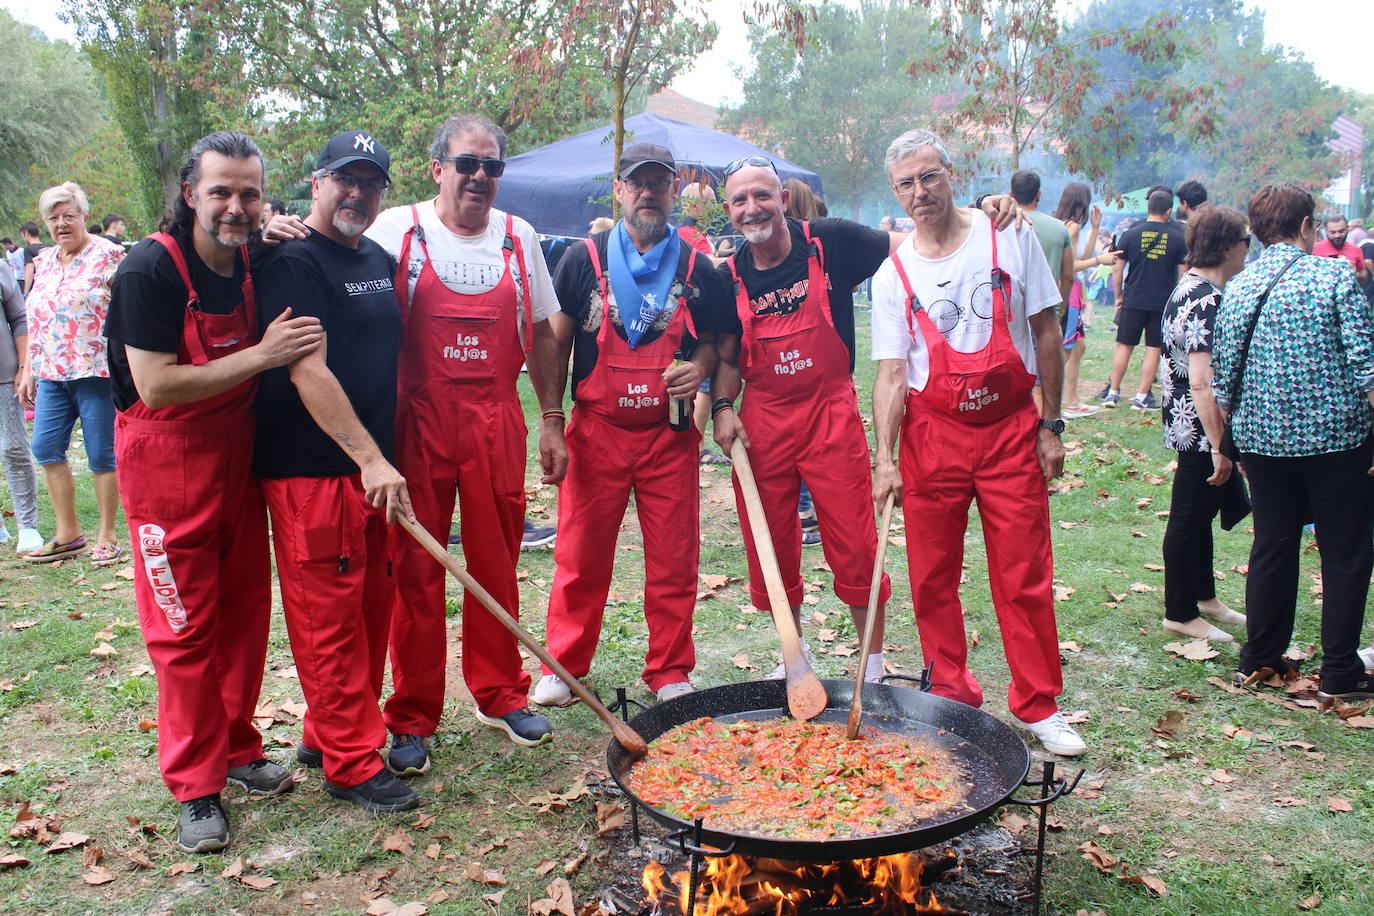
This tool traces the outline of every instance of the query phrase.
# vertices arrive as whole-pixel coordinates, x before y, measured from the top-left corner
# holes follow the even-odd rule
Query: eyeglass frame
[[[648,182],[632,175],[616,179],[633,193],[641,193],[646,190],[654,194],[664,194],[671,190],[672,184],[677,178],[675,174],[670,177],[662,178]]]
[[[924,172],[915,178],[905,178],[892,184],[893,191],[900,197],[904,197],[912,195],[918,182],[924,190],[930,190],[938,186],[940,182],[949,175],[949,171],[943,167]]]
[[[44,223],[52,225],[85,224],[86,215],[79,212],[59,214],[51,211],[49,215],[43,218]],[[60,206],[62,205],[58,204],[53,207]],[[70,201],[65,201],[62,203],[67,203]]]
[[[738,158],[727,164],[723,172],[723,178],[727,178],[746,166],[762,167],[766,166],[774,171],[775,175],[778,174],[776,164],[770,159],[764,156],[755,155]]]
[[[469,154],[457,154],[459,155],[437,157],[437,161],[441,163],[451,163],[458,174],[469,175],[475,175],[480,168],[488,178],[500,178],[507,165],[507,161],[499,158],[479,157]],[[460,162],[464,162],[464,166],[459,166]]]
[[[388,179],[360,178],[344,171],[336,169],[319,169],[314,173],[316,177],[332,177],[340,186],[349,191],[359,189],[367,196],[379,195],[385,192],[391,185]]]

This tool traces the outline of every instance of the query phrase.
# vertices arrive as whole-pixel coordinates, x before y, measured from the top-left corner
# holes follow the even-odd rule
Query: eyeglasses
[[[655,194],[667,193],[672,184],[673,178],[662,178],[647,180],[631,177],[620,179],[624,185],[632,192],[637,193],[647,190]]]
[[[773,170],[777,175],[776,165],[767,157],[755,155],[735,159],[724,168],[723,176],[727,178],[745,166],[767,167]]]
[[[894,183],[893,187],[897,194],[902,197],[912,195],[918,182],[925,190],[931,190],[938,186],[947,174],[946,169],[940,168],[923,173],[915,179],[909,178],[903,178]]]
[[[1246,234],[1238,240],[1237,244],[1244,244],[1247,248],[1250,246],[1252,239],[1252,235]]]
[[[72,213],[54,213],[45,218],[45,222],[49,224],[71,224],[84,222],[84,218],[82,214]]]
[[[467,154],[454,156],[440,157],[438,161],[452,163],[456,172],[465,175],[474,175],[480,167],[488,177],[496,178],[502,175],[506,166],[506,161],[498,158],[481,158]]]
[[[380,194],[388,188],[390,183],[384,179],[359,178],[346,172],[331,170],[320,170],[319,175],[332,177],[339,186],[348,191],[359,189],[366,195],[373,195]]]

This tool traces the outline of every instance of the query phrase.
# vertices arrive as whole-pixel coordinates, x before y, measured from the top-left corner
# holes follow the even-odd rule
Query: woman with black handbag
[[[1247,585],[1247,640],[1240,653],[1237,681],[1254,682],[1268,669],[1287,676],[1297,668],[1282,658],[1291,641],[1297,598],[1302,525],[1309,504],[1316,527],[1322,568],[1322,663],[1319,694],[1325,700],[1374,698],[1374,678],[1366,673],[1357,651],[1374,558],[1374,409],[1374,321],[1348,261],[1310,256],[1316,238],[1314,197],[1296,186],[1267,186],[1251,199],[1248,210],[1253,232],[1267,246],[1263,254],[1229,283],[1218,321],[1214,351],[1217,403],[1230,414],[1231,431],[1251,488],[1255,529]]]

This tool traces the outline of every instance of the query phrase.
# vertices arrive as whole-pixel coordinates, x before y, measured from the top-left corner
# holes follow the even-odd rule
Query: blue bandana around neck
[[[607,254],[609,279],[618,307],[629,347],[633,350],[668,304],[668,295],[676,274],[681,247],[678,235],[671,225],[666,227],[667,236],[644,253],[638,251],[621,221],[616,224],[608,239]]]

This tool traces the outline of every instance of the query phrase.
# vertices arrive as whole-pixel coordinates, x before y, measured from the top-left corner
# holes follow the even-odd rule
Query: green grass
[[[81,850],[47,854],[30,839],[6,839],[8,850],[30,858],[30,866],[0,871],[0,912],[20,914],[360,913],[379,890],[398,904],[443,893],[429,908],[434,914],[522,914],[584,846],[593,855],[570,880],[583,901],[606,873],[591,796],[546,814],[526,804],[532,796],[566,789],[603,765],[607,736],[597,718],[580,706],[552,712],[557,741],[541,749],[521,750],[473,720],[467,695],[450,696],[431,773],[415,781],[434,823],[413,828],[416,815],[374,818],[325,797],[316,774],[283,799],[247,802],[233,789],[226,795],[236,837],[229,856],[198,856],[199,871],[169,878],[167,867],[192,858],[168,849],[176,811],[156,772],[155,733],[138,725],[156,717],[155,683],[133,669],[145,662],[129,583],[80,559],[37,569],[7,557],[0,564],[0,762],[16,769],[0,779],[0,803],[11,819],[20,806],[60,816],[63,828],[90,835],[116,880],[94,888],[83,884]],[[1370,850],[1374,845],[1374,779],[1369,770],[1371,731],[1346,727],[1334,718],[1225,692],[1206,681],[1234,668],[1234,644],[1204,663],[1174,659],[1162,649],[1162,573],[1156,571],[1168,505],[1171,452],[1164,449],[1157,416],[1122,409],[1070,424],[1067,480],[1084,484],[1051,496],[1057,578],[1074,592],[1056,604],[1062,638],[1082,651],[1065,650],[1063,709],[1089,714],[1081,728],[1092,749],[1080,790],[1052,810],[1064,828],[1051,834],[1045,898],[1052,913],[1292,914],[1303,899],[1320,895],[1319,915],[1374,913]],[[697,605],[698,685],[757,678],[777,662],[776,638],[768,614],[740,612],[748,597],[737,581]],[[591,679],[604,691],[621,684],[647,701],[640,674],[646,636],[639,595],[644,580],[633,509],[622,532],[616,578]],[[976,517],[966,535],[968,578],[961,590],[969,629],[980,637],[970,656],[994,715],[1005,715],[1006,672]],[[703,471],[701,572],[745,577],[744,557],[727,469]],[[891,661],[912,674],[921,666],[902,549],[887,553],[894,589],[886,640]],[[846,611],[830,591],[817,549],[803,553],[803,577],[821,584],[803,622],[814,647],[819,612],[842,644],[856,639]],[[1249,537],[1242,527],[1217,536],[1218,594],[1242,609]],[[541,637],[553,552],[539,549],[521,555],[523,622]],[[273,676],[292,664],[280,616],[275,618],[262,702],[300,701],[299,681]],[[1168,884],[1166,897],[1098,872],[1077,848],[1091,839],[1137,874],[1153,874]],[[219,875],[237,856],[258,856],[271,846],[293,854],[260,870],[278,883],[258,891]],[[1305,552],[1295,644],[1317,643],[1320,617],[1310,587],[1318,555]],[[469,861],[502,870],[509,885],[499,907],[480,900],[494,889],[463,877]],[[1100,387],[1108,346],[1100,332],[1090,339],[1083,389]],[[271,754],[286,761],[300,725],[286,717],[266,730]],[[875,371],[866,356],[867,315],[861,311],[858,383],[864,414]],[[382,841],[401,825],[417,845],[409,855],[383,850]],[[822,676],[852,675],[852,659],[819,653]],[[556,493],[549,487],[531,497],[534,518],[554,517]],[[90,656],[98,632],[115,622],[112,659]],[[83,519],[95,520],[88,475],[78,469]],[[1171,738],[1151,730],[1171,710],[1184,718]],[[137,870],[120,851],[143,850],[156,867]],[[1350,802],[1353,813],[1327,811],[1332,796]],[[759,670],[742,670],[731,660],[740,652]],[[560,865],[545,876],[535,870],[546,858]],[[897,532],[918,539],[919,519]],[[1223,768],[1233,782],[1217,782],[1210,774]],[[1276,806],[1277,798],[1295,798],[1306,805]],[[1254,733],[1228,739],[1229,725]],[[1286,741],[1315,745],[1308,754]]]

